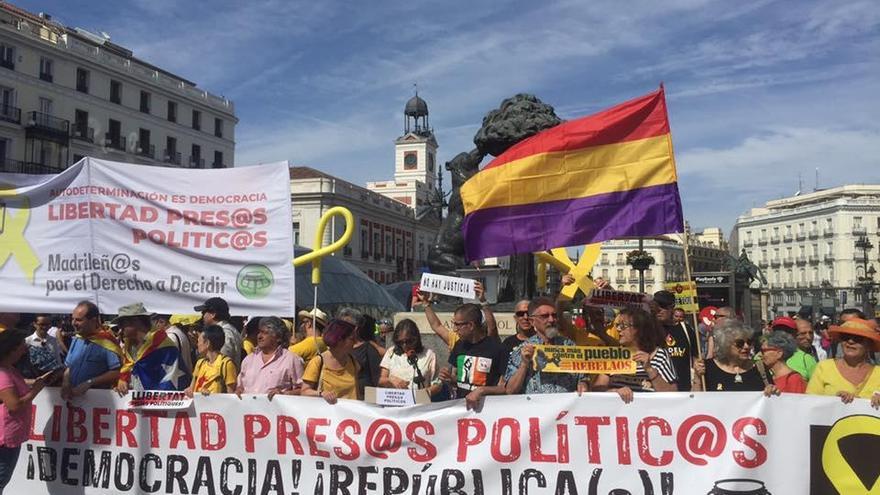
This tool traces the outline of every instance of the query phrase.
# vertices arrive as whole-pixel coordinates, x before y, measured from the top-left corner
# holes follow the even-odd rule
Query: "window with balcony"
[[[136,151],[139,155],[151,158],[154,158],[154,145],[151,144],[151,133],[149,129],[139,128],[138,138],[139,140],[137,149]]]
[[[45,57],[40,57],[40,69],[39,78],[44,81],[49,82],[53,82],[53,69],[54,64],[52,60]]]
[[[167,120],[170,122],[177,122],[177,104],[172,101],[167,101]]]
[[[120,81],[112,80],[110,82],[110,102],[117,104],[122,104],[122,84]]]
[[[141,90],[140,93],[140,103],[139,108],[140,112],[146,113],[150,114],[151,102],[151,93]]]
[[[15,90],[11,88],[0,86],[0,120],[17,124],[21,124],[21,110],[15,106]],[[6,156],[0,157],[3,158]]]
[[[105,146],[119,150],[125,150],[125,141],[121,131],[121,122],[113,119],[109,119],[108,124],[108,131],[105,137]]]
[[[192,128],[196,130],[200,130],[201,128],[201,112],[200,112],[196,110],[192,110],[192,118],[191,120],[192,124]]]
[[[73,132],[73,137],[76,139],[92,142],[94,141],[94,129],[88,126],[89,115],[87,111],[76,109],[75,114]]]
[[[214,136],[222,138],[223,136],[223,120],[219,118],[215,118],[214,121]]]
[[[181,164],[180,154],[177,150],[177,139],[173,137],[168,136],[166,139],[166,143],[165,152],[163,158],[165,162],[177,165]]]
[[[11,70],[15,70],[15,63],[14,59],[15,53],[15,48],[11,45],[4,43],[0,43],[0,66]]]
[[[223,160],[223,152],[219,151],[214,151],[214,160],[212,164],[212,168],[225,168],[225,166]]]
[[[76,91],[84,93],[89,93],[89,86],[90,74],[88,70],[81,68],[77,68],[76,73]]]
[[[192,144],[191,146],[190,167],[195,168],[204,168],[204,161],[201,156],[201,147],[196,144]]]

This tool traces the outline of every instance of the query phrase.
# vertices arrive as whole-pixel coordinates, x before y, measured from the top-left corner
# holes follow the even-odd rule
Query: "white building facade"
[[[671,237],[665,236],[643,238],[643,249],[654,258],[655,263],[650,266],[644,273],[645,285],[645,292],[649,294],[663,289],[663,283],[685,281],[684,246]],[[594,278],[601,277],[609,281],[616,290],[639,292],[639,273],[626,262],[627,253],[638,249],[639,243],[637,239],[623,239],[603,242],[599,258],[591,271]]]
[[[837,309],[863,305],[860,278],[865,276],[864,251],[856,247],[856,242],[863,237],[874,245],[873,251],[868,251],[868,268],[880,269],[877,255],[880,227],[880,185],[847,185],[767,202],[764,207],[756,208],[738,218],[735,228],[735,243],[760,267],[769,282],[769,317],[798,311],[802,305],[819,303],[823,307],[833,306]]]
[[[0,171],[31,173],[57,173],[85,156],[126,162],[175,167],[206,168],[230,168],[234,162],[234,129],[237,122],[232,101],[199,88],[193,83],[135,57],[130,50],[110,42],[108,37],[61,25],[45,14],[35,15],[4,2],[0,4]]]

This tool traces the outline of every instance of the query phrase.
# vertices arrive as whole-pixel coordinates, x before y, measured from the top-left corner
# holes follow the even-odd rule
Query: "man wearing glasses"
[[[559,373],[543,373],[543,368],[548,363],[543,354],[539,353],[537,360],[537,370],[533,369],[532,363],[535,357],[536,345],[557,345],[574,346],[575,342],[560,335],[559,320],[555,302],[548,298],[537,298],[530,303],[528,307],[535,334],[527,340],[511,353],[504,379],[506,393],[511,394],[525,393],[530,394],[581,392],[587,391],[588,383],[585,376],[581,374]]]
[[[485,395],[505,395],[505,387],[498,384],[507,363],[508,352],[498,339],[488,337],[482,321],[483,317],[480,306],[476,304],[463,304],[457,308],[453,315],[452,323],[459,338],[450,353],[449,362],[455,375],[451,375],[449,367],[440,371],[440,379],[454,386],[456,397],[465,397],[468,409],[475,409]]]
[[[505,338],[502,343],[509,353],[526,341],[531,337],[535,335],[535,331],[533,327],[529,313],[529,300],[521,300],[515,305],[514,313],[516,328],[516,333]]]

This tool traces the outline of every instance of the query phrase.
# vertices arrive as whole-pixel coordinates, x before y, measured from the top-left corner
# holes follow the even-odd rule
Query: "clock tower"
[[[428,198],[435,194],[437,179],[439,173],[436,156],[438,145],[429,122],[428,104],[417,93],[407,101],[404,111],[404,133],[395,140],[395,168],[394,179],[390,181],[372,182],[367,183],[368,188],[405,204],[414,209],[427,204]]]

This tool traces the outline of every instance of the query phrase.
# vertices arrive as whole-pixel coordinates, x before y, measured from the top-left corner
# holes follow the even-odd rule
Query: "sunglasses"
[[[868,339],[862,336],[855,335],[849,334],[843,334],[841,337],[841,341],[854,343],[859,344],[864,344]]]
[[[765,352],[776,351],[781,351],[782,349],[778,347],[772,346],[766,346],[762,347],[761,351],[767,353]]]
[[[394,343],[400,346],[407,345],[413,345],[417,342],[415,338],[407,338],[405,339],[400,339]]]
[[[524,317],[528,316],[528,311],[517,311],[514,313],[516,317]]]
[[[741,349],[745,347],[746,345],[750,345],[749,341],[745,339],[736,339],[733,343],[734,347],[738,348],[736,349]]]
[[[549,318],[554,318],[555,320],[558,316],[556,312],[551,312],[553,313],[537,314],[532,315],[532,317],[537,318],[543,320],[545,320]]]

